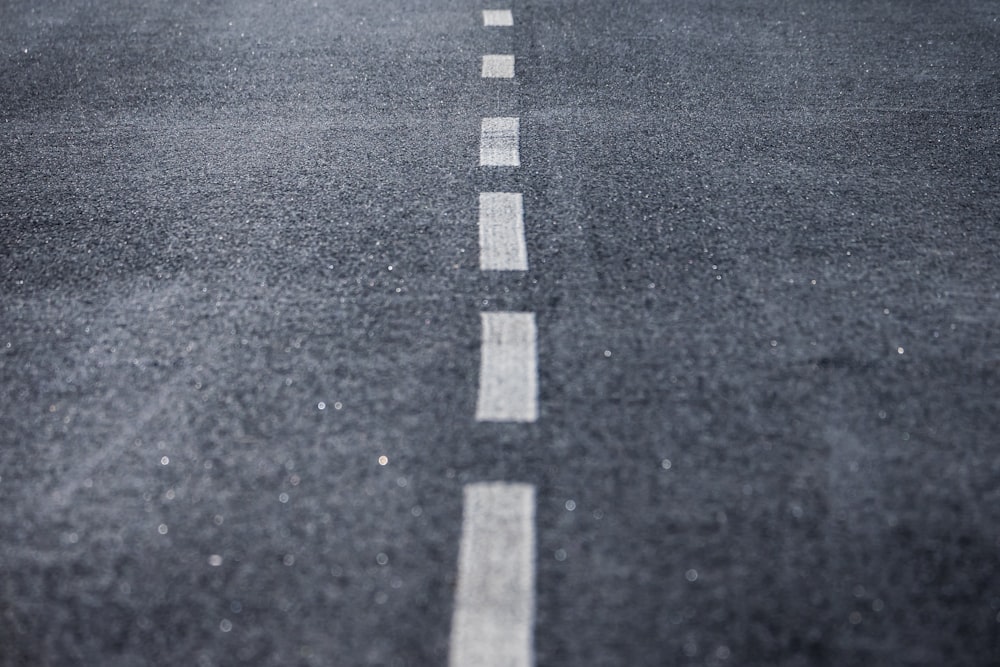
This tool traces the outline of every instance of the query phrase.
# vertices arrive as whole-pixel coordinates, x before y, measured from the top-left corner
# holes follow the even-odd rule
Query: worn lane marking
[[[512,312],[482,312],[481,317],[482,335],[480,379],[475,418],[480,421],[515,422],[535,422],[538,416],[537,395],[537,373],[536,326],[534,313]]]
[[[479,220],[480,270],[499,270],[526,271],[528,267],[527,249],[525,241],[523,215],[523,198],[521,193],[484,192],[479,194]]]
[[[489,117],[482,119],[481,126],[480,153],[480,166],[520,166],[519,151],[519,117]]]
[[[535,581],[535,490],[531,485],[494,482],[467,485],[463,491],[464,500],[462,530],[459,552],[458,577],[453,616],[449,658],[449,667],[530,667],[533,662],[533,640]]]
[[[514,78],[515,59],[514,55],[498,54],[482,55],[481,78]]]
[[[506,27],[513,26],[512,10],[483,10],[483,25],[487,26]]]

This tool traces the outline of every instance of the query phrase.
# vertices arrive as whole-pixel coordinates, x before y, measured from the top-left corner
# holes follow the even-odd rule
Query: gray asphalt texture
[[[465,484],[493,479],[537,485],[537,665],[983,666],[1000,664],[1000,3],[984,0],[638,0],[620,3],[516,0],[514,29],[486,29],[471,1],[6,0],[0,7],[0,525],[0,666],[445,665]],[[480,311],[535,311],[539,328],[540,420],[533,424],[476,424]],[[489,189],[524,192],[530,271],[482,275],[477,266],[476,194]],[[478,122],[491,115],[521,117],[521,168],[478,168]],[[515,53],[515,81],[480,80],[483,53]]]

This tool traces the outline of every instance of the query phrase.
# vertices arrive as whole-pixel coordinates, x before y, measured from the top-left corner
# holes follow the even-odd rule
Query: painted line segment
[[[520,166],[519,149],[519,117],[488,117],[481,120],[480,153],[480,166]]]
[[[506,27],[513,26],[512,10],[483,10],[483,25],[494,27]]]
[[[523,198],[521,193],[484,192],[479,194],[479,221],[480,269],[484,271],[493,270],[526,271],[528,267],[528,261],[524,230],[523,211]]]
[[[458,575],[449,652],[449,667],[530,667],[533,662],[533,639],[535,583],[535,490],[531,485],[491,482],[466,485],[463,490],[463,518],[459,552]]]
[[[538,417],[538,389],[537,376],[536,325],[534,313],[516,312],[482,312],[481,316],[482,336],[479,387],[475,417],[479,421],[512,422],[535,422]]]
[[[515,55],[501,54],[482,55],[481,78],[514,78],[515,60]]]

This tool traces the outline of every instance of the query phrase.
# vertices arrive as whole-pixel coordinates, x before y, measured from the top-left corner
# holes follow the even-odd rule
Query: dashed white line
[[[480,151],[480,166],[520,166],[519,149],[519,117],[489,117],[482,119],[481,126]]]
[[[513,18],[511,10],[483,10],[483,26],[506,27],[513,26]]]
[[[526,271],[528,267],[527,250],[525,240],[523,216],[523,198],[521,193],[484,192],[479,194],[479,218],[480,270],[499,270]]]
[[[503,483],[480,483],[465,486],[462,529],[459,553],[458,576],[449,653],[449,667],[530,667],[533,662],[533,640],[535,581],[535,491],[531,485]]]
[[[481,78],[514,78],[515,60],[514,55],[500,54],[482,55]]]
[[[480,421],[513,422],[535,422],[538,416],[537,378],[536,325],[534,313],[514,312],[482,312],[481,316],[482,336],[479,387],[476,410],[476,419]]]

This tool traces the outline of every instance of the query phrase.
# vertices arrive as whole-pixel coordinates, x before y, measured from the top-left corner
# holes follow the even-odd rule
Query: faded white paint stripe
[[[531,485],[493,482],[465,486],[462,529],[459,551],[458,577],[452,625],[449,659],[449,667],[530,667],[533,663],[533,639],[535,583],[535,490]]]
[[[476,419],[480,421],[519,422],[535,422],[538,416],[537,384],[536,326],[534,313],[510,312],[482,312],[481,316],[482,334],[480,378],[476,412]]]
[[[483,26],[492,26],[505,27],[513,25],[512,10],[483,10]]]
[[[515,55],[499,54],[482,55],[481,78],[513,78],[515,67]]]
[[[523,198],[521,193],[484,192],[479,194],[479,219],[480,269],[484,271],[491,270],[527,271],[528,266],[523,217]]]
[[[489,117],[482,119],[481,128],[480,151],[480,166],[519,166],[519,117]]]

